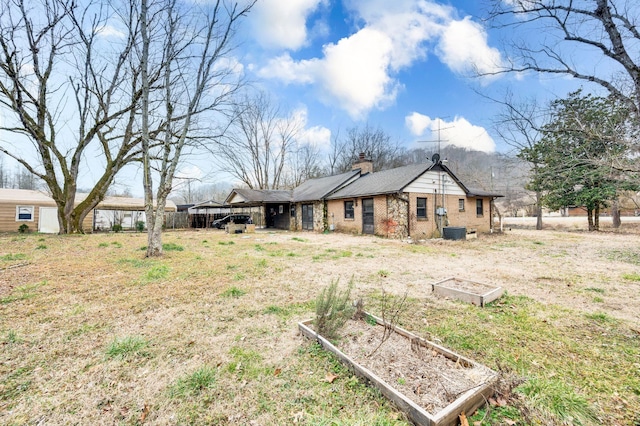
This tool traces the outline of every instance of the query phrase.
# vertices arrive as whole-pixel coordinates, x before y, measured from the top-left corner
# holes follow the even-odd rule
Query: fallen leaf
[[[328,372],[325,377],[325,381],[329,383],[333,383],[339,376],[331,372]]]
[[[468,421],[464,412],[463,412],[459,415],[460,425],[461,426],[469,426],[469,425]]]
[[[146,404],[145,403],[140,419],[140,423],[144,423],[149,413],[149,406]]]
[[[496,400],[496,405],[500,407],[503,407],[508,405],[507,401],[504,398],[500,397]]]
[[[280,368],[276,368],[274,371],[274,376],[278,376],[280,375],[282,370]]]
[[[504,421],[507,425],[512,426],[516,425],[516,421],[514,421],[510,419],[505,419]]]
[[[497,401],[493,398],[489,398],[489,400],[488,400],[490,405],[494,406],[497,405]]]

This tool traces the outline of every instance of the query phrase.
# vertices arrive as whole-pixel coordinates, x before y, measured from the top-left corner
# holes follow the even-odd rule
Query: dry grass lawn
[[[281,232],[231,235],[218,231],[164,233],[165,255],[160,259],[144,259],[145,234],[101,234],[81,236],[0,235],[0,425],[126,424],[371,425],[407,424],[405,417],[381,396],[350,375],[336,360],[297,334],[297,321],[313,317],[316,295],[333,280],[354,281],[353,297],[363,296],[367,310],[375,313],[382,294],[409,295],[409,305],[400,325],[503,373],[512,381],[524,383],[511,394],[503,388],[496,403],[472,417],[479,424],[579,424],[639,425],[640,417],[640,235],[633,228],[614,233],[513,230],[502,235],[480,235],[476,241],[429,241],[418,245],[364,236]],[[432,296],[430,283],[452,276],[503,286],[508,293],[486,309]],[[326,380],[328,372],[339,377],[330,383]]]

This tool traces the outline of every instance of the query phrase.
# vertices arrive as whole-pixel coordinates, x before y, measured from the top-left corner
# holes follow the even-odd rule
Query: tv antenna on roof
[[[437,153],[433,154],[431,161],[437,164],[440,159],[441,147],[441,142],[448,142],[448,140],[443,140],[441,137],[441,130],[445,130],[453,128],[454,126],[447,127],[445,128],[441,128],[442,118],[436,118],[438,124],[437,131],[437,140],[431,140],[417,141],[423,143],[438,143],[438,148]],[[437,159],[435,161],[434,159],[437,155]]]

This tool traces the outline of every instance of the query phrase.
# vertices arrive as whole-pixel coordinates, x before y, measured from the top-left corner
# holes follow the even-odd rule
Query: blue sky
[[[505,35],[491,32],[481,21],[488,2],[465,0],[449,3],[421,0],[259,0],[241,29],[243,56],[241,60],[247,77],[259,88],[270,93],[274,100],[303,117],[309,143],[326,147],[332,134],[357,125],[379,125],[394,138],[410,148],[420,145],[417,141],[437,139],[436,131],[440,125],[442,141],[486,152],[503,152],[510,149],[492,133],[492,121],[499,107],[476,93],[475,90],[500,99],[508,89],[521,96],[548,99],[578,87],[565,79],[544,77],[537,75],[506,75],[490,78],[474,78],[473,68],[490,73],[503,65],[506,58],[500,47],[500,39]]]

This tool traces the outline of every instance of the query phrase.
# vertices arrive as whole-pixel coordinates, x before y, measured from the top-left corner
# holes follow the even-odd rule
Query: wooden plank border
[[[398,391],[368,369],[360,365],[326,339],[310,328],[313,320],[298,322],[298,327],[302,335],[318,342],[324,349],[333,353],[344,364],[358,376],[363,378],[380,390],[382,394],[390,400],[412,420],[417,426],[454,426],[458,424],[459,416],[461,412],[471,413],[484,404],[489,397],[494,393],[493,386],[498,378],[498,373],[483,366],[491,375],[489,379],[468,390],[462,394],[454,401],[434,415],[428,412],[423,408]],[[394,327],[395,332],[409,339],[413,343],[435,351],[452,360],[459,362],[465,366],[482,366],[473,361],[447,349],[442,346],[415,335],[399,327]],[[383,326],[384,322],[379,318],[371,314],[365,313],[376,320],[379,325]]]

